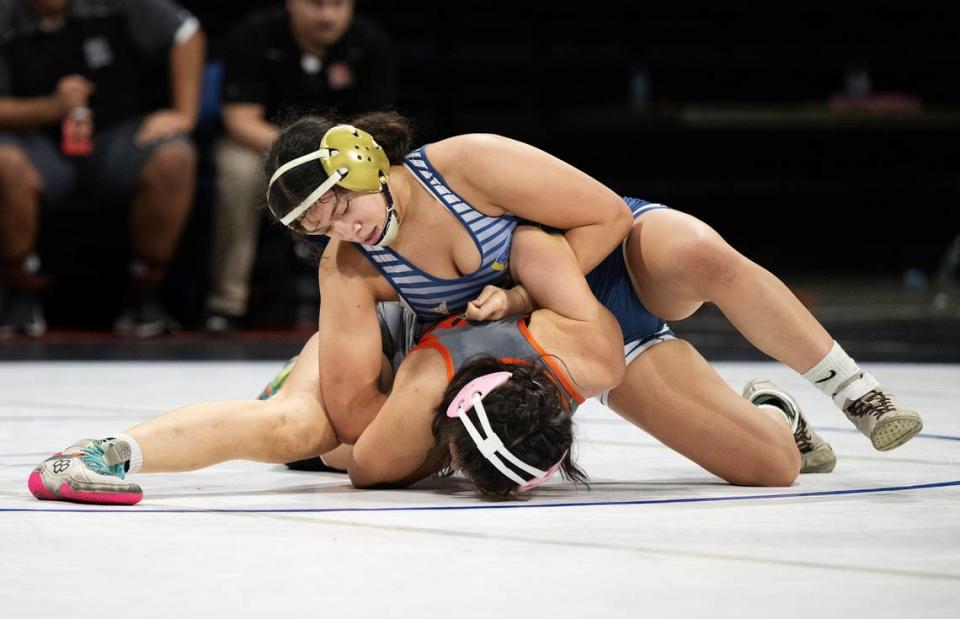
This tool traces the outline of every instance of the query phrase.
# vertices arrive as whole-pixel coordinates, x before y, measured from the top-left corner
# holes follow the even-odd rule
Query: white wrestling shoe
[[[861,373],[857,378],[862,379],[869,391],[863,393],[864,386],[852,384],[843,388],[834,396],[834,400],[851,422],[869,439],[878,451],[888,451],[906,443],[920,432],[923,426],[921,417],[917,412],[902,407],[893,394],[882,389],[873,376],[868,373]],[[853,391],[859,387],[859,392]]]
[[[142,490],[137,484],[125,481],[124,463],[130,459],[131,449],[126,442],[113,438],[97,440],[84,439],[45,460],[33,470],[28,479],[28,489],[38,499],[100,504],[134,505],[142,499]]]
[[[836,456],[830,445],[820,437],[806,421],[798,404],[792,397],[769,380],[756,379],[749,382],[743,389],[743,397],[755,405],[768,404],[783,410],[792,421],[792,427],[795,441],[801,456],[801,466],[800,473],[828,473],[834,470],[836,463]]]

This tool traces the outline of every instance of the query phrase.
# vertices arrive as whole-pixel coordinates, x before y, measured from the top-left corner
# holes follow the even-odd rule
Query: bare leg
[[[688,317],[705,302],[713,302],[731,322],[756,348],[800,373],[808,371],[830,351],[833,341],[832,337],[779,279],[735,250],[709,226],[693,217],[674,210],[658,210],[643,215],[636,223],[628,239],[626,254],[635,290],[643,304],[653,313],[669,321]]]
[[[652,312],[668,320],[677,320],[690,316],[705,300],[715,303],[737,329],[759,350],[794,369],[834,402],[879,451],[887,451],[903,444],[922,430],[922,419],[917,412],[903,406],[868,373],[863,372],[780,280],[733,249],[711,227],[690,216],[676,211],[658,210],[642,215],[628,238],[626,254],[634,288],[643,304]]]
[[[39,213],[39,199],[41,184],[40,176],[25,154],[18,148],[11,146],[0,146],[0,259],[4,258],[25,256],[34,249],[37,234]]]
[[[182,142],[172,142],[159,146],[153,153],[141,172],[137,191],[133,201],[130,228],[132,250],[135,257],[160,265],[165,265],[172,257],[192,203],[196,162],[196,154],[189,144]]]
[[[709,471],[733,484],[756,486],[790,486],[800,471],[800,455],[788,424],[783,416],[772,411],[757,408],[735,393],[691,345],[681,340],[670,340],[654,346],[629,363],[624,381],[610,395],[609,404],[615,411],[665,444]]]
[[[306,344],[282,389],[270,400],[243,400],[200,403],[175,410],[133,427],[125,432],[138,442],[144,456],[141,472],[174,472],[194,470],[228,460],[242,459],[273,463],[282,463],[318,455],[336,448],[338,441],[322,407],[318,373],[318,336],[314,335]]]

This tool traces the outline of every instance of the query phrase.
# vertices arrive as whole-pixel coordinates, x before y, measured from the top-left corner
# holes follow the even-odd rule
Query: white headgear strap
[[[288,226],[299,217],[348,173],[347,168],[340,168],[329,176],[310,194],[297,206],[280,219],[281,223]],[[294,159],[280,166],[273,174],[268,185],[268,197],[273,184],[286,172],[305,163],[335,154],[325,147]]]
[[[531,489],[548,478],[557,469],[556,465],[548,471],[543,471],[525,463],[511,453],[504,445],[501,439],[494,433],[482,403],[482,398],[494,389],[507,381],[512,374],[508,372],[499,372],[482,376],[468,383],[453,400],[447,412],[447,417],[458,417],[483,456],[504,475],[519,485],[523,489]],[[475,409],[486,438],[483,438],[467,414],[471,407]],[[503,463],[502,457],[518,468],[532,475],[534,480],[525,480]],[[467,397],[470,401],[470,406],[466,406]]]

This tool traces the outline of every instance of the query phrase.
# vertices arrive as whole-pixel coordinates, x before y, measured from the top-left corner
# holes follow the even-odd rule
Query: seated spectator
[[[262,158],[278,134],[278,120],[281,116],[335,108],[345,114],[384,108],[394,102],[395,76],[390,43],[381,29],[368,19],[354,14],[354,0],[287,0],[284,7],[274,7],[255,12],[233,31],[224,53],[223,118],[226,134],[214,148],[218,177],[214,224],[215,231],[210,293],[207,300],[207,330],[215,333],[235,329],[247,312],[250,282],[267,186],[262,171]]]
[[[78,189],[97,204],[129,204],[129,289],[115,327],[121,333],[145,338],[170,330],[175,324],[158,300],[158,292],[193,200],[196,154],[188,136],[196,123],[205,41],[196,19],[170,0],[0,0],[0,211],[0,287],[5,288],[0,313],[0,334],[20,331],[37,337],[47,329],[38,293],[48,284],[35,250],[42,203],[45,213],[70,208]],[[169,97],[155,88],[158,74],[169,73]],[[103,218],[124,215],[104,209]]]

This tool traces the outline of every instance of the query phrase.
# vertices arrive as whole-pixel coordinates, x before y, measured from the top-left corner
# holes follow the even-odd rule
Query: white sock
[[[129,461],[129,466],[127,470],[127,474],[136,474],[141,470],[143,461],[143,456],[141,448],[137,441],[131,436],[125,433],[115,434],[115,438],[116,438],[127,443],[131,449],[131,457]]]
[[[823,393],[832,399],[842,409],[847,402],[858,399],[879,385],[872,375],[861,371],[856,362],[834,341],[831,349],[826,356],[802,375]]]

